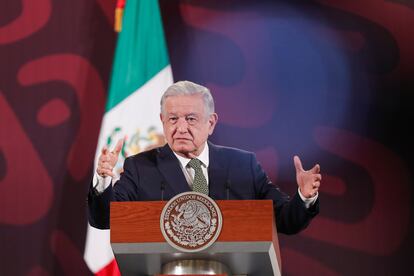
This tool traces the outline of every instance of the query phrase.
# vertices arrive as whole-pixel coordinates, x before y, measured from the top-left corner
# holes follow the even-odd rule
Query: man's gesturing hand
[[[123,146],[124,140],[125,139],[120,139],[117,143],[113,151],[109,151],[107,147],[108,146],[104,146],[101,151],[101,155],[99,156],[97,169],[96,172],[102,177],[104,177],[109,176],[114,177],[115,175],[112,171],[116,164],[117,163],[119,154]]]
[[[294,156],[294,163],[296,170],[296,177],[297,183],[300,189],[301,194],[305,197],[308,198],[314,197],[318,192],[322,178],[320,171],[320,167],[317,163],[312,169],[305,171],[302,166],[302,164],[298,156]]]

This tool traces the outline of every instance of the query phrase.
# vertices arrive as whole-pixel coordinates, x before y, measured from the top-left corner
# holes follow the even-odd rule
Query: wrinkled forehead
[[[195,114],[202,114],[205,112],[205,108],[203,99],[202,95],[197,94],[193,95],[180,95],[170,96],[166,98],[165,103],[164,109],[166,114],[184,115]]]

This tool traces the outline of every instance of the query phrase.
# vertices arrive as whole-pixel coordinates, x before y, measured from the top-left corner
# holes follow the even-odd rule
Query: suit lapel
[[[165,146],[160,149],[160,152],[157,156],[157,160],[158,168],[166,181],[166,185],[172,189],[174,193],[172,196],[184,192],[192,191],[191,190],[185,178],[178,160],[168,145],[167,143]],[[220,154],[220,148],[209,142],[209,166],[208,170],[209,182],[209,194],[212,199],[226,199],[226,182],[228,179],[228,162],[222,154]]]
[[[209,166],[208,170],[209,180],[209,193],[210,197],[216,200],[219,199],[226,199],[226,182],[228,178],[228,162],[222,154],[220,154],[220,148],[209,142]]]
[[[184,192],[190,191],[190,188],[185,178],[178,160],[168,145],[167,143],[165,146],[160,149],[160,153],[157,157],[157,162],[159,170],[164,177],[166,181],[166,185],[172,189],[174,193],[172,196]]]

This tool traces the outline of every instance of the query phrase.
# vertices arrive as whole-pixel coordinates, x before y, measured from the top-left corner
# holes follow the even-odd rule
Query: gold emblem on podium
[[[209,197],[203,194],[195,192],[186,192],[177,195],[167,202],[161,214],[160,221],[161,231],[166,241],[172,246],[178,250],[184,252],[197,252],[206,249],[214,243],[220,234],[222,226],[222,217],[221,212],[216,203]]]

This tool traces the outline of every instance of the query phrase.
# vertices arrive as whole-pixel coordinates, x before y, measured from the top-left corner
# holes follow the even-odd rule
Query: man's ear
[[[213,135],[212,134],[216,125],[218,121],[218,115],[216,113],[212,113],[209,117],[209,135]]]
[[[163,115],[164,114],[160,113],[160,119],[162,123],[163,121]]]

